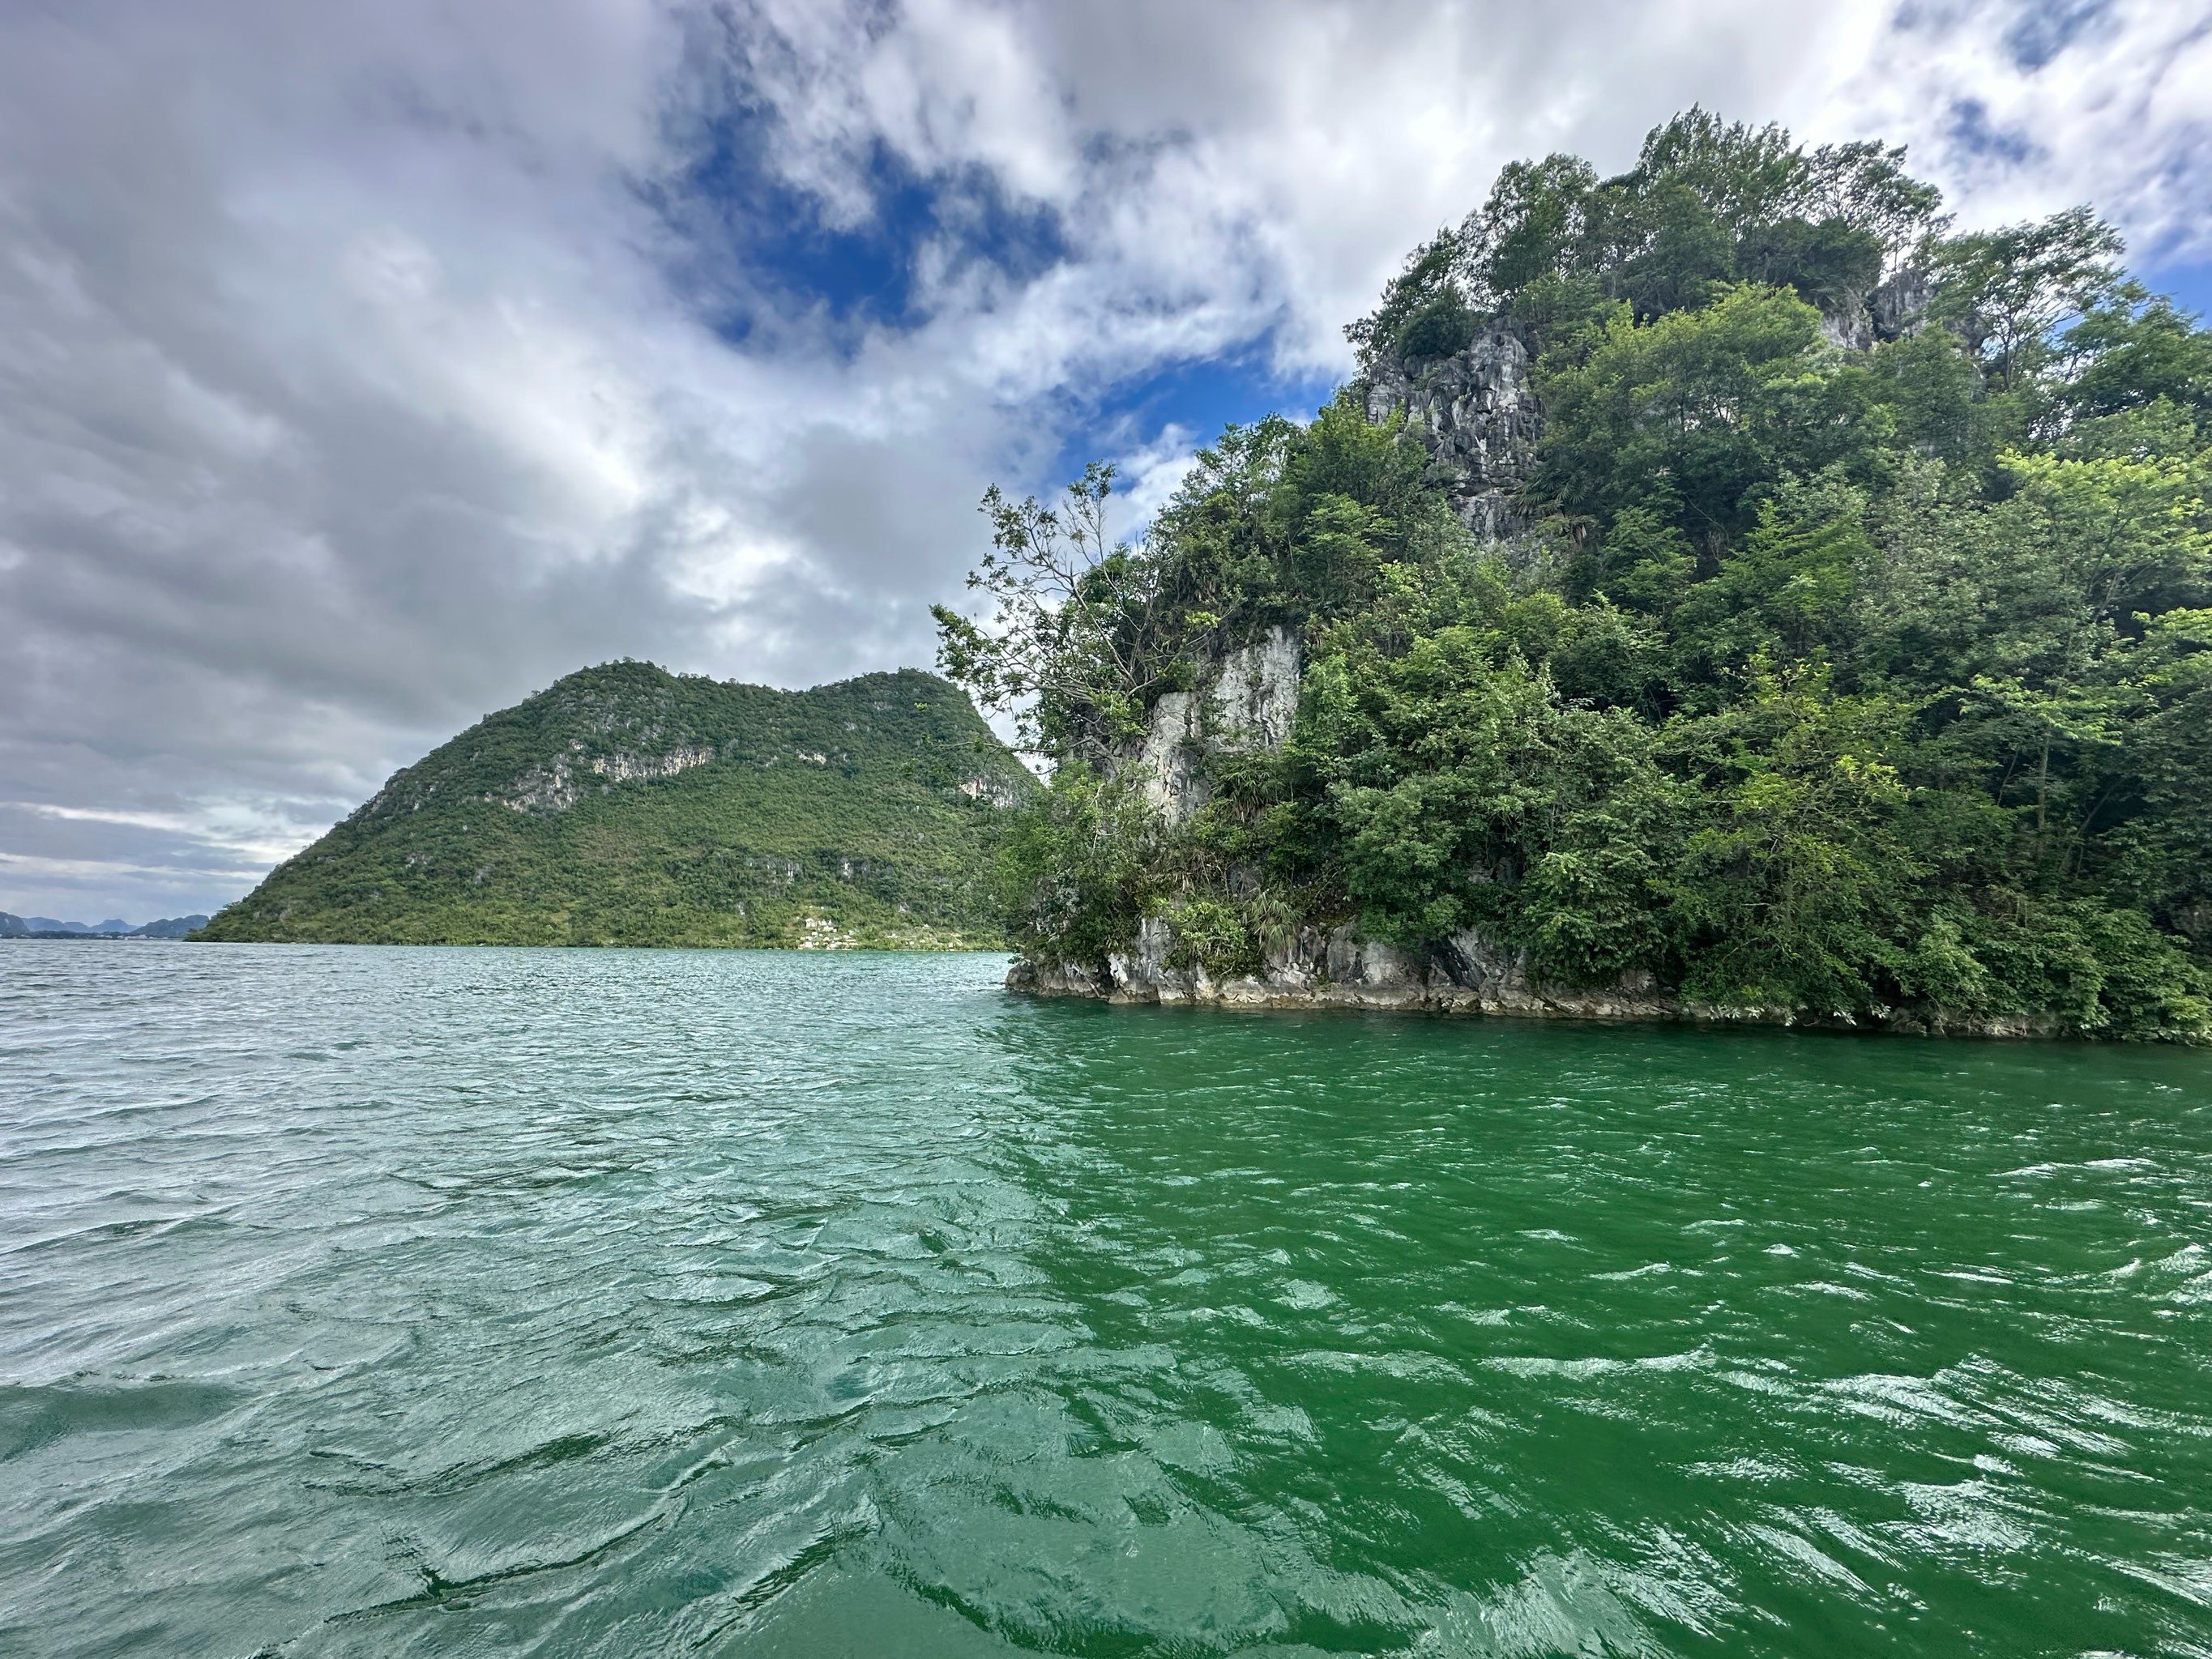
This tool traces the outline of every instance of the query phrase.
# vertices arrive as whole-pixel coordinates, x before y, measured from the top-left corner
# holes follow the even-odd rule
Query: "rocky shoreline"
[[[1861,1014],[1768,1006],[1720,1005],[1684,1000],[1667,994],[1647,972],[1634,970],[1607,988],[1569,988],[1531,981],[1524,952],[1502,948],[1474,933],[1462,933],[1421,954],[1361,937],[1350,923],[1324,931],[1307,926],[1257,974],[1215,979],[1201,967],[1173,966],[1174,935],[1164,920],[1146,921],[1127,951],[1110,953],[1103,969],[1075,962],[1018,957],[1006,976],[1007,988],[1039,995],[1087,998],[1119,1005],[1176,1005],[1260,1009],[1344,1009],[1600,1021],[1765,1025],[1908,1035],[2019,1039],[2063,1036],[2056,1020],[2027,1016],[1982,1016],[1942,1009],[1905,1008]]]

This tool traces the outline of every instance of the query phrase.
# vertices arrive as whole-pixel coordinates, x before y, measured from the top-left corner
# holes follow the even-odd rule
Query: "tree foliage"
[[[1155,633],[1162,593],[1160,562],[1108,542],[1106,515],[1115,469],[1095,461],[1067,488],[1060,507],[1044,507],[1034,495],[1015,502],[993,484],[980,507],[991,526],[991,547],[968,579],[968,586],[988,596],[991,610],[981,624],[940,604],[931,608],[940,629],[942,665],[987,710],[1014,712],[1032,751],[1052,744],[1103,756],[1132,731],[1162,661]]]
[[[1369,363],[1448,355],[1484,329],[1516,330],[1534,352],[1545,419],[1522,510],[1535,529],[1508,545],[1481,542],[1450,514],[1415,434],[1368,420],[1357,384],[1302,428],[1277,418],[1223,434],[1143,539],[1064,578],[1036,510],[986,501],[1001,532],[979,576],[995,596],[1038,596],[1005,647],[945,619],[946,666],[985,692],[1032,695],[1038,740],[1064,763],[1000,864],[1008,926],[1029,949],[1098,963],[1150,917],[1167,921],[1185,958],[1216,972],[1251,971],[1298,927],[1341,922],[1438,960],[1465,933],[1523,951],[1540,978],[1587,986],[1644,973],[1688,1000],[1851,1014],[1911,1008],[1938,1025],[2012,1018],[2079,1034],[2206,1037],[2212,1021],[2212,333],[2124,275],[2117,236],[2084,209],[2031,224],[1951,236],[1937,195],[1878,143],[1802,149],[1784,132],[1692,111],[1650,133],[1632,169],[1610,179],[1569,155],[1512,164],[1479,210],[1416,249],[1351,335]],[[1279,751],[1211,759],[1206,805],[1172,829],[1146,805],[1129,761],[1157,700],[1266,628],[1301,629],[1305,665],[1296,733]],[[1010,555],[1042,585],[1008,586]]]
[[[1566,337],[1616,301],[1628,304],[1639,320],[1703,303],[1716,289],[1746,281],[1786,288],[1828,311],[1855,311],[1887,274],[1906,264],[1941,228],[1939,192],[1905,172],[1905,151],[1866,142],[1802,150],[1780,127],[1731,124],[1696,107],[1647,134],[1634,167],[1607,179],[1580,158],[1562,155],[1505,166],[1484,205],[1414,251],[1375,311],[1346,330],[1364,353],[1398,350],[1441,337],[1436,318],[1490,313],[1517,322],[1544,343]]]

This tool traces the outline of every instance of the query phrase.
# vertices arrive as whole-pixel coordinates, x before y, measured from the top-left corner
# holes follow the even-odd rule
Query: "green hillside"
[[[479,723],[392,777],[376,796],[193,936],[208,940],[562,945],[976,946],[999,942],[985,878],[987,839],[999,811],[1033,788],[1031,778],[951,684],[920,671],[874,674],[798,693],[674,675],[645,662],[623,661],[585,670]]]

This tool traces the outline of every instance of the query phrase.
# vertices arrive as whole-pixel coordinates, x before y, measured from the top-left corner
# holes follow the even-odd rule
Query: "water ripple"
[[[9,945],[0,994],[0,1650],[57,1654],[1414,1655],[2212,1654],[2212,1085],[2198,1054],[1040,1005],[1004,997],[993,958]]]

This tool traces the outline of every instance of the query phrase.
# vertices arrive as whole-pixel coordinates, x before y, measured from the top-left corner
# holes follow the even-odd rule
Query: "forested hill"
[[[1897,151],[1867,143],[1816,149],[1694,111],[1650,133],[1633,168],[1608,179],[1571,155],[1510,166],[1468,220],[1414,251],[1372,313],[1351,327],[1362,372],[1309,426],[1273,420],[1224,433],[1138,546],[1114,551],[1095,535],[1110,474],[1096,468],[1057,506],[989,496],[996,543],[977,575],[994,615],[939,613],[945,665],[988,702],[1030,707],[1036,741],[1060,762],[1051,791],[1022,812],[1000,868],[1000,900],[1034,983],[1119,994],[1806,1018],[1928,1029],[2199,1037],[2212,1025],[2212,334],[2125,274],[2119,239],[2089,210],[1960,234]]]
[[[996,943],[1000,932],[983,878],[991,822],[1036,786],[958,689],[918,671],[877,674],[796,693],[678,675],[629,660],[585,670],[481,722],[393,776],[372,799],[196,934],[205,939],[397,943],[928,945]]]

